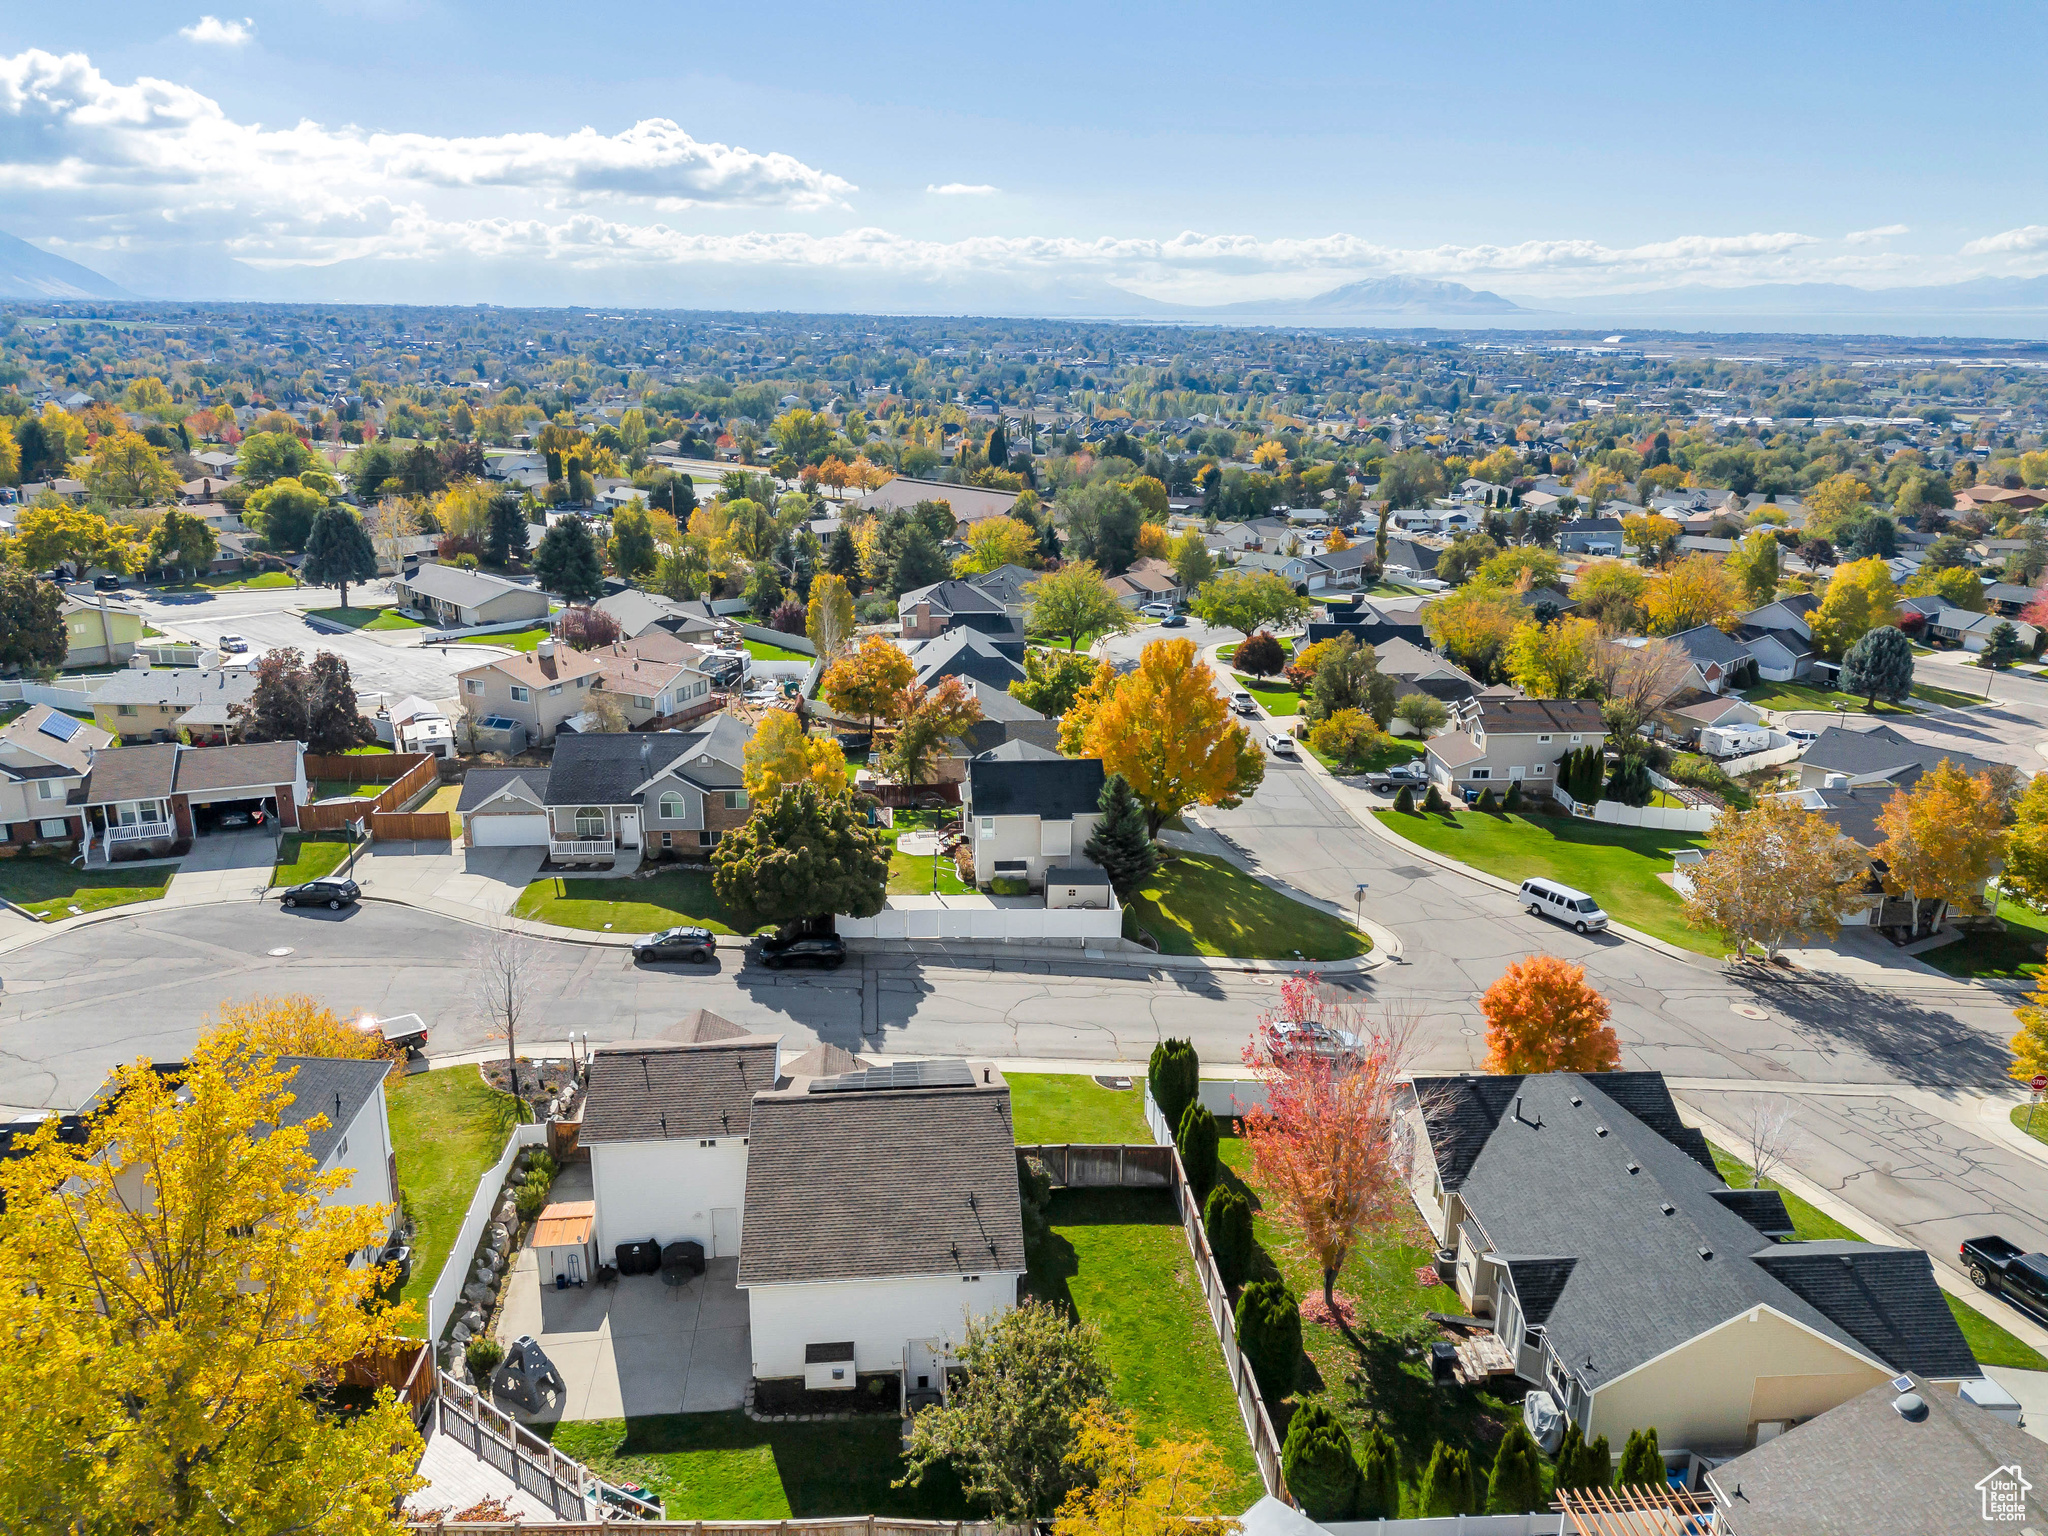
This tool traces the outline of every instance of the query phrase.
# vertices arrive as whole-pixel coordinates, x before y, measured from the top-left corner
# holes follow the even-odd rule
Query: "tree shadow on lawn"
[[[1844,1047],[1863,1052],[1911,1086],[1944,1089],[2009,1087],[2010,1054],[1997,1039],[1968,1027],[1937,1006],[1924,1005],[1899,992],[1865,987],[1851,980],[1808,972],[1796,981],[1737,974],[1735,981],[1761,1005],[1782,1015],[1805,1037],[1832,1055]]]

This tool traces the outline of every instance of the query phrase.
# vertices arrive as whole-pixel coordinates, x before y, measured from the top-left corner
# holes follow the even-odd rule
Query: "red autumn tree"
[[[1260,1190],[1278,1219],[1295,1227],[1322,1270],[1324,1302],[1330,1318],[1344,1325],[1335,1295],[1336,1278],[1361,1235],[1399,1221],[1408,1206],[1403,1108],[1413,1101],[1403,1077],[1414,1034],[1414,1019],[1392,1014],[1370,1020],[1358,1006],[1338,1002],[1323,991],[1316,973],[1306,971],[1284,982],[1278,1007],[1263,1014],[1244,1058],[1268,1086],[1266,1102],[1242,1119],[1243,1133]],[[1279,1022],[1316,1023],[1356,1039],[1333,1053],[1287,1048],[1271,1030]]]
[[[1585,969],[1554,956],[1534,955],[1514,962],[1481,999],[1481,1011],[1487,1022],[1488,1053],[1485,1065],[1490,1073],[1598,1072],[1616,1069],[1620,1062],[1620,1041],[1608,1023],[1609,1003],[1585,981]]]

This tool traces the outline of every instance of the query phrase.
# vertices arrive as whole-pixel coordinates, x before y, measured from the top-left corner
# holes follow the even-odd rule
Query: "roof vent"
[[[1927,1403],[1916,1393],[1909,1392],[1896,1397],[1892,1405],[1901,1418],[1911,1423],[1919,1423],[1926,1419],[1929,1411]]]
[[[1573,1107],[1580,1107],[1583,1102],[1582,1098],[1577,1095],[1571,1095],[1570,1102]]]
[[[1640,1171],[1640,1165],[1632,1160],[1626,1165],[1628,1173],[1632,1175],[1637,1175]]]
[[[1703,1261],[1710,1261],[1713,1257],[1713,1252],[1711,1248],[1703,1246],[1696,1250]]]
[[[1675,1214],[1676,1210],[1675,1205],[1667,1201],[1662,1203],[1661,1208],[1664,1214],[1668,1216]]]
[[[1830,773],[1824,776],[1824,788],[1832,790],[1846,790],[1849,786],[1849,775],[1842,773]]]
[[[1607,1126],[1601,1125],[1596,1127],[1596,1136],[1603,1138],[1609,1134]]]

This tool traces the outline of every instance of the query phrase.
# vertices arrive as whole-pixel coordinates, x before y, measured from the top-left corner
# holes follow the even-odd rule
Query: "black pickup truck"
[[[1964,1241],[1960,1247],[1960,1257],[1973,1283],[1981,1288],[1993,1291],[2036,1311],[2048,1312],[2048,1253],[2026,1253],[2003,1237],[1989,1236]]]

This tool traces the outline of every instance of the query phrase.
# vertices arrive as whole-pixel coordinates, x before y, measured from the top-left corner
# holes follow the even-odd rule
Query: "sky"
[[[103,0],[92,6],[0,9],[0,228],[148,294],[523,303],[630,301],[863,309],[955,302],[1017,312],[1153,301],[1197,305],[1304,297],[1357,279],[1396,274],[1453,281],[1536,304],[1683,286],[1827,281],[1876,288],[2048,273],[2047,119],[2005,66],[2043,54],[2048,8],[2019,5],[1718,5],[1710,7],[1403,5],[942,7],[785,4],[766,10],[624,0],[605,6],[309,0],[233,14]]]

